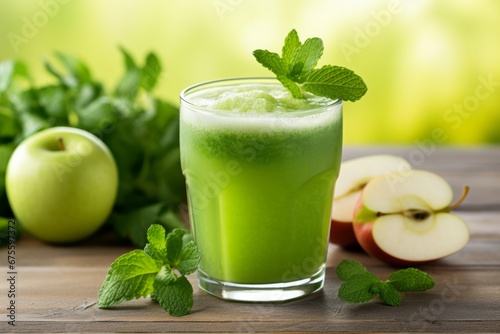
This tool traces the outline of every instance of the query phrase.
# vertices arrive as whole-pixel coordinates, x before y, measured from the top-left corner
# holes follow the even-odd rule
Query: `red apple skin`
[[[397,267],[403,267],[416,266],[430,262],[434,260],[428,261],[409,261],[397,258],[390,255],[383,251],[376,243],[373,237],[372,231],[374,222],[358,223],[355,219],[352,226],[356,238],[359,244],[363,250],[371,256],[380,260],[390,265]],[[362,194],[356,204],[354,211],[354,218],[356,214],[362,206]]]
[[[353,226],[352,222],[345,222],[337,221],[332,219],[331,222],[329,239],[331,243],[344,247],[348,248],[353,247],[359,247],[359,244],[354,233]]]

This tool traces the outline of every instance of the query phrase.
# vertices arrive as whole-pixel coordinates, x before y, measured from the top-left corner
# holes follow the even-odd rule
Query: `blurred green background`
[[[329,63],[348,67],[364,78],[369,88],[367,95],[357,103],[345,103],[345,143],[350,144],[402,143],[422,145],[500,143],[500,0],[404,0],[396,1],[354,0],[309,0],[305,1],[269,0],[3,0],[0,5],[0,61],[11,58],[24,60],[30,67],[36,82],[42,84],[52,80],[43,68],[41,58],[52,58],[55,50],[78,56],[89,65],[96,79],[113,86],[122,74],[122,60],[117,46],[122,45],[140,60],[150,50],[159,55],[164,68],[156,94],[177,104],[180,91],[187,86],[202,81],[225,77],[266,75],[270,74],[256,62],[251,54],[257,47],[279,52],[285,35],[294,27],[303,41],[308,37],[321,37],[325,43],[325,53],[319,65]]]

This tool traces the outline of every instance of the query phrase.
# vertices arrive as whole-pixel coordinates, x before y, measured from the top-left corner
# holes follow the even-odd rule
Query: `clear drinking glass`
[[[269,78],[235,78],[208,82],[189,87],[181,93],[180,115],[180,143],[182,168],[187,183],[190,220],[195,240],[202,256],[198,272],[198,284],[204,290],[223,299],[242,301],[273,302],[294,299],[319,290],[323,287],[333,190],[339,172],[342,146],[342,101],[311,96],[306,100],[292,99],[279,82]],[[278,111],[267,111],[274,108]]]

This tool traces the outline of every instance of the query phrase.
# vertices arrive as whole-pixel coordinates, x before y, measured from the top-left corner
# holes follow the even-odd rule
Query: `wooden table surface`
[[[447,332],[451,333],[472,332],[500,332],[500,147],[463,148],[434,150],[430,147],[423,149],[416,146],[408,148],[345,148],[344,159],[375,153],[389,153],[398,154],[408,159],[418,168],[437,172],[450,182],[458,196],[463,185],[469,185],[471,190],[468,198],[456,212],[466,219],[471,231],[471,240],[462,251],[445,259],[420,267],[436,278],[436,287],[426,292],[405,294],[403,302],[398,308],[381,304],[378,300],[363,304],[348,304],[336,298],[340,283],[335,274],[335,266],[343,259],[357,259],[382,278],[387,277],[394,269],[358,251],[347,251],[332,245],[329,250],[327,276],[324,290],[306,299],[283,304],[252,304],[221,301],[195,288],[192,314],[178,318],[170,316],[148,299],[130,301],[108,310],[97,309],[95,305],[97,294],[110,264],[120,255],[131,250],[130,246],[118,245],[102,235],[82,244],[69,247],[53,246],[42,243],[27,235],[17,242],[16,313],[15,327],[8,325],[6,314],[8,287],[7,248],[0,248],[0,267],[2,271],[0,286],[0,332],[253,332]],[[193,275],[190,282],[196,282]]]

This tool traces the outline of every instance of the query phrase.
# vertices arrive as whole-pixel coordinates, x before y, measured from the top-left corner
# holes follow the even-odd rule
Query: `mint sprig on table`
[[[338,99],[350,101],[355,101],[360,99],[367,91],[367,87],[362,78],[357,75],[352,71],[344,67],[329,65],[325,65],[320,68],[316,69],[317,62],[321,58],[324,49],[323,42],[320,38],[309,38],[303,43],[300,42],[298,35],[295,29],[289,33],[285,39],[281,55],[267,50],[255,50],[253,54],[257,61],[274,73],[279,81],[289,90],[294,98],[302,99],[306,98],[304,92],[308,92],[318,96],[326,97],[332,99]]]
[[[352,303],[361,303],[370,301],[378,294],[381,301],[388,305],[395,306],[400,305],[402,298],[399,292],[418,291],[424,291],[430,289],[435,285],[435,281],[431,276],[424,272],[415,268],[410,268],[399,270],[390,275],[386,282],[379,279],[358,261],[348,260],[342,260],[336,269],[337,275],[343,282],[338,291],[338,297],[343,300]]]
[[[182,316],[189,313],[193,305],[193,289],[186,276],[196,271],[201,256],[193,240],[186,242],[184,237],[185,231],[181,229],[175,229],[166,236],[164,227],[154,223],[148,228],[147,235],[148,242],[143,250],[135,250],[118,257],[110,268],[99,292],[97,307],[102,308],[107,308],[125,301],[149,296],[158,303],[172,316]]]

